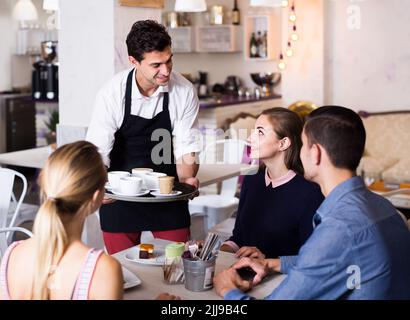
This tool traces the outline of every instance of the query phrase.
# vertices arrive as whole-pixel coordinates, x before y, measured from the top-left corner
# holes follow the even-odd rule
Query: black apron
[[[115,140],[113,148],[110,154],[110,167],[108,171],[130,171],[134,168],[142,167],[151,168],[155,171],[165,173],[170,176],[174,176],[176,182],[178,179],[176,165],[174,160],[172,138],[171,141],[171,164],[154,164],[151,158],[151,150],[159,142],[150,140],[152,133],[157,129],[166,129],[172,135],[172,128],[168,105],[169,99],[168,92],[164,92],[163,103],[163,110],[152,119],[147,119],[131,114],[132,86],[133,78],[133,69],[128,75],[126,88],[124,120],[120,128],[115,134]],[[190,218],[187,201],[156,203],[144,203],[117,201],[111,204],[102,205],[100,209],[101,229],[106,232],[121,233],[128,233],[144,231],[163,231],[190,227]]]

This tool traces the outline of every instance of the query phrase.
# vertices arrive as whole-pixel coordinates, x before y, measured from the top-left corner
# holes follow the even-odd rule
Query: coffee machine
[[[58,101],[58,67],[59,65],[57,55],[57,49],[58,41],[45,41],[41,43],[41,60],[36,62],[33,64],[32,79],[32,95],[35,100],[41,100]]]

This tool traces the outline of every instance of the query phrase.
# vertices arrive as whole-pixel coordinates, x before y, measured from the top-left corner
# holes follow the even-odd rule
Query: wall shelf
[[[250,61],[265,61],[274,60],[278,57],[280,52],[281,38],[281,25],[279,19],[275,19],[276,16],[269,14],[259,15],[246,15],[244,23],[245,28],[244,31],[244,50],[245,60]],[[266,30],[267,34],[267,40],[266,57],[250,57],[250,41],[252,33],[255,33],[256,36],[259,30],[263,34]]]
[[[242,51],[240,43],[240,37],[241,27],[234,25],[211,25],[207,26],[200,26],[196,27],[196,52],[238,52]]]
[[[190,53],[195,51],[195,30],[189,26],[184,27],[168,28],[168,32],[171,37],[172,41],[172,46],[173,52],[178,53]]]

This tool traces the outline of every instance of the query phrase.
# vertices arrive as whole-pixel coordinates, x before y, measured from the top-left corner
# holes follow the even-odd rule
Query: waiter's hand
[[[105,196],[104,197],[102,203],[103,204],[110,204],[115,202],[117,200],[110,198],[109,198]]]
[[[190,185],[194,186],[197,190],[199,187],[199,180],[195,177],[192,177],[185,179],[183,182]],[[198,196],[199,195],[199,191],[198,191],[189,199],[191,200]]]
[[[185,179],[183,182],[187,184],[191,185],[198,189],[199,187],[199,180],[195,177],[192,177]]]

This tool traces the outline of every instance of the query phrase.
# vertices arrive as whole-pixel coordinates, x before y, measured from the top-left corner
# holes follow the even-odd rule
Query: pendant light
[[[43,9],[47,11],[58,11],[59,9],[59,0],[43,0]]]
[[[178,12],[203,12],[207,10],[206,0],[176,0],[175,5],[175,11]]]
[[[16,4],[13,9],[12,15],[15,20],[22,21],[33,21],[38,20],[38,14],[37,10],[35,6],[32,2],[31,0],[19,0]]]
[[[47,27],[49,30],[60,29],[60,15],[59,4],[59,0],[43,0],[43,9],[52,14],[47,18]]]

